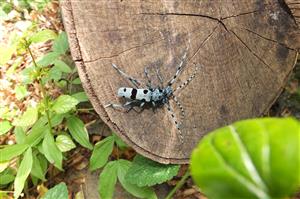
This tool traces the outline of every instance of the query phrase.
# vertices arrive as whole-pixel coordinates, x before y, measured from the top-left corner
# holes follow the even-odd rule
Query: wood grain
[[[298,23],[285,1],[263,0],[233,0],[197,1],[193,0],[179,1],[171,0],[159,1],[143,0],[121,1],[92,1],[62,0],[61,5],[64,23],[68,34],[73,58],[76,63],[84,87],[95,109],[103,120],[127,143],[143,155],[162,163],[187,163],[192,149],[205,134],[214,129],[241,119],[260,116],[270,107],[283,88],[297,58],[300,41]],[[130,86],[130,83],[117,73],[110,65],[114,62],[127,73],[145,82],[146,78],[143,72],[146,66],[158,66],[166,83],[174,74],[181,57],[188,46],[189,48],[183,72],[175,83],[175,87],[188,78],[193,72],[196,64],[200,64],[201,68],[192,82],[186,88],[175,94],[183,106],[187,116],[182,122],[182,130],[184,137],[184,143],[180,142],[177,131],[165,107],[158,109],[154,113],[150,108],[140,113],[133,112],[125,113],[103,106],[109,103],[124,103],[116,95],[117,88],[124,86]],[[171,105],[179,118],[179,110],[171,99]],[[157,84],[159,83],[153,71],[150,78]]]

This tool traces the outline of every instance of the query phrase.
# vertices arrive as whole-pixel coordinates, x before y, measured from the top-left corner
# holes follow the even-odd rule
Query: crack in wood
[[[298,51],[295,49],[287,46],[287,45],[276,40],[271,39],[264,36],[258,33],[247,28],[242,28],[245,30],[251,33],[256,35],[261,38],[271,42],[273,42],[286,48],[293,51]]]
[[[230,30],[230,31],[238,40],[239,41],[248,49],[250,53],[254,56],[266,66],[268,66],[266,67],[274,73],[276,73],[276,71],[274,71],[272,67],[269,65],[260,57],[244,42],[233,30]]]
[[[101,60],[102,59],[108,59],[119,56],[120,55],[129,51],[133,50],[137,48],[144,47],[144,46],[154,44],[162,41],[165,39],[160,39],[160,40],[152,42],[145,43],[141,45],[134,46],[130,48],[124,50],[116,54],[115,54],[108,56],[99,57],[94,59],[88,60],[84,60],[85,63],[89,63]]]

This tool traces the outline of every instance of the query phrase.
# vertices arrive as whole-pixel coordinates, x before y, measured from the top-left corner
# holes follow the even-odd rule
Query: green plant
[[[300,173],[299,169],[300,161],[300,125],[298,121],[294,119],[263,118],[243,121],[218,129],[209,134],[203,139],[193,152],[191,159],[191,174],[195,182],[208,197],[213,199],[222,198],[286,198],[291,197],[300,186]]]
[[[32,60],[32,65],[26,68],[22,71],[24,79],[21,86],[19,93],[26,93],[26,88],[34,83],[38,83],[40,91],[39,95],[40,101],[36,106],[27,107],[26,111],[19,117],[9,116],[3,107],[1,119],[3,120],[0,124],[0,131],[3,136],[13,127],[17,143],[13,145],[1,146],[0,153],[0,163],[7,166],[1,173],[6,173],[6,181],[2,182],[3,186],[12,182],[12,176],[16,175],[14,181],[14,197],[18,198],[22,192],[29,174],[33,182],[40,180],[44,181],[49,163],[54,165],[57,169],[62,170],[63,153],[72,149],[75,147],[74,140],[81,145],[89,149],[93,148],[89,141],[88,135],[83,123],[77,115],[76,105],[80,102],[88,100],[83,96],[82,92],[78,93],[64,94],[59,96],[55,99],[50,96],[46,90],[51,84],[60,85],[61,80],[67,80],[66,87],[74,81],[68,78],[72,77],[75,71],[64,62],[68,48],[67,35],[63,32],[58,35],[54,32],[50,30],[43,30],[36,33],[32,32],[28,32],[18,39],[15,45],[17,51],[28,52]],[[43,42],[53,40],[52,50],[37,60],[33,54],[30,46],[36,43]],[[7,173],[13,169],[9,164],[13,164],[17,161],[18,167],[16,172]],[[58,127],[63,123],[67,128],[62,129]],[[25,95],[19,94],[24,97]]]
[[[139,155],[136,156],[132,162],[123,159],[119,159],[111,161],[108,161],[111,153],[115,144],[120,150],[124,149],[126,145],[116,136],[114,134],[107,137],[96,144],[93,151],[90,161],[90,168],[92,171],[104,167],[99,177],[99,195],[104,199],[108,199],[113,197],[116,182],[119,181],[124,189],[134,196],[140,198],[147,198],[151,199],[157,197],[153,190],[151,186],[162,183],[170,179],[178,173],[179,167],[178,165],[163,165],[148,159]]]

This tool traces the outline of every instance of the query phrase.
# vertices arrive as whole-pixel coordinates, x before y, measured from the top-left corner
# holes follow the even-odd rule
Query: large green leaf
[[[13,125],[16,126],[20,126],[25,127],[33,125],[37,120],[38,118],[38,109],[36,108],[30,107],[26,109],[26,110],[21,117],[14,120]]]
[[[41,67],[45,67],[49,65],[54,63],[55,60],[59,58],[60,54],[56,52],[50,52],[46,54],[37,61],[37,65]]]
[[[10,183],[14,181],[15,177],[14,173],[12,169],[8,168],[9,169],[6,169],[2,172],[0,172],[0,186],[3,185],[9,184]]]
[[[17,99],[20,100],[27,96],[29,94],[27,90],[26,86],[22,85],[17,85],[15,88],[15,94]]]
[[[71,116],[67,118],[67,126],[73,138],[81,145],[89,149],[92,149],[93,147],[89,141],[89,139],[88,134],[83,122],[78,118],[74,116]]]
[[[117,161],[118,165],[118,179],[120,182],[123,188],[134,196],[140,198],[154,199],[158,197],[156,195],[152,188],[148,187],[140,187],[129,182],[125,176],[131,166],[132,163],[130,161],[121,159]]]
[[[29,132],[26,138],[25,144],[26,143],[31,146],[35,146],[36,145],[41,141],[44,136],[46,132],[46,129],[49,129],[49,126],[47,124],[47,118],[48,117],[44,116],[40,118],[39,118],[37,122],[34,124],[32,128]]]
[[[36,33],[29,38],[29,41],[34,43],[45,42],[49,40],[54,40],[57,36],[55,32],[51,30],[47,29],[43,30],[42,30]]]
[[[79,101],[80,102],[85,102],[89,101],[87,96],[85,92],[80,92],[72,94],[72,98],[73,97]]]
[[[38,155],[33,155],[33,165],[31,171],[31,175],[44,181],[46,180],[45,177],[45,173],[42,166],[40,161],[38,157],[36,156]]]
[[[63,152],[69,151],[74,148],[76,147],[76,146],[70,137],[71,136],[65,135],[58,135],[56,138],[56,144],[60,151]]]
[[[67,73],[71,73],[72,71],[72,70],[66,63],[61,60],[55,60],[54,62],[54,66],[58,68],[61,72]]]
[[[2,135],[8,132],[12,127],[11,123],[9,121],[5,120],[4,121],[0,121],[0,135]]]
[[[65,52],[67,51],[69,47],[67,35],[65,32],[61,32],[57,38],[55,40],[52,48],[54,52],[61,54],[67,53]]]
[[[115,185],[117,181],[117,175],[118,165],[117,161],[111,161],[105,166],[99,177],[98,188],[99,194],[102,199],[109,199],[113,198],[114,188],[115,190]]]
[[[30,146],[25,153],[23,158],[17,171],[17,174],[14,183],[14,198],[18,198],[20,195],[24,187],[25,183],[26,180],[30,173],[32,166],[33,162],[32,155],[32,150]]]
[[[271,118],[266,118],[262,119],[257,119],[241,121],[229,126],[218,129],[207,135],[193,152],[191,159],[191,173],[196,183],[200,188],[208,197],[213,198],[286,198],[292,195],[300,185],[300,174],[299,170],[300,160],[300,125],[298,121],[290,118],[285,119]]]
[[[52,108],[56,113],[61,114],[66,113],[72,109],[79,103],[77,99],[68,95],[61,95],[55,100]]]
[[[62,170],[62,157],[63,159],[62,153],[58,148],[55,143],[53,136],[49,131],[47,131],[44,138],[43,143],[42,145],[44,154],[48,161],[53,164],[59,169]]]
[[[65,183],[61,183],[48,190],[44,196],[43,195],[42,199],[68,199],[68,191],[67,187]]]
[[[97,169],[102,167],[107,163],[109,155],[112,153],[114,142],[114,137],[112,136],[110,136],[106,138],[97,143],[94,147],[93,152],[90,159],[90,169],[93,170]]]
[[[170,179],[178,173],[179,169],[179,165],[167,165],[158,163],[139,155],[137,155],[134,159],[132,163],[132,165],[129,169],[126,175],[126,178],[130,183],[135,184],[141,187],[146,186],[153,186],[153,185],[162,183]]]
[[[6,148],[0,149],[0,162],[3,162],[8,161],[13,158],[18,156],[24,152],[28,147],[28,145],[26,144],[14,144],[16,145],[11,145],[4,147]]]
[[[21,127],[15,127],[14,132],[15,138],[18,144],[22,144],[25,143],[26,139],[26,135],[24,129]]]

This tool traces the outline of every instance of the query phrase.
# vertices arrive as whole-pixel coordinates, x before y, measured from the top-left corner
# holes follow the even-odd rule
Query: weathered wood
[[[68,34],[72,53],[85,89],[95,109],[101,117],[119,136],[140,153],[154,160],[164,163],[187,163],[192,150],[202,136],[213,129],[238,120],[262,115],[269,108],[281,91],[289,74],[293,69],[300,43],[298,24],[284,1],[264,0],[235,0],[197,1],[193,0],[179,1],[172,0],[158,1],[143,0],[121,1],[92,1],[62,0],[61,4],[64,22]],[[111,67],[112,62],[116,64],[129,74],[137,78],[145,81],[144,67],[154,65],[159,66],[165,82],[173,76],[180,58],[188,45],[189,39],[191,42],[186,65],[175,86],[184,81],[194,70],[194,62],[203,65],[195,79],[183,90],[176,93],[186,112],[186,117],[181,126],[185,141],[182,145],[177,135],[177,131],[170,118],[166,108],[159,108],[155,113],[150,109],[139,113],[133,112],[125,113],[103,106],[111,102],[118,103],[123,102],[115,96],[117,89],[122,86],[127,86],[131,84],[123,78]],[[177,115],[179,111],[172,100],[171,104]],[[157,79],[153,73],[152,78],[158,83]]]

